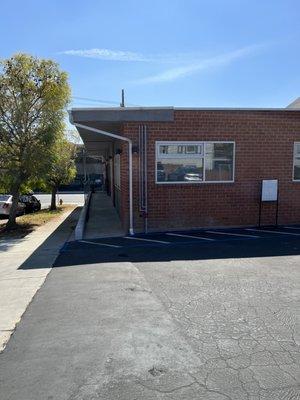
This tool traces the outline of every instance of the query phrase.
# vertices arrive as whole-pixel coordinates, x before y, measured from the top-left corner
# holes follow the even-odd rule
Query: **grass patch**
[[[17,224],[14,229],[6,230],[6,224],[7,220],[1,220],[0,231],[0,238],[22,238],[30,233],[40,226],[41,226],[60,217],[63,213],[67,211],[75,208],[75,206],[69,205],[63,205],[65,206],[58,207],[57,210],[50,211],[49,209],[44,209],[38,212],[27,214],[17,217]]]

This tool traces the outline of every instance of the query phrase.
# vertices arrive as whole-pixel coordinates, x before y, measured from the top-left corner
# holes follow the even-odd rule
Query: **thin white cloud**
[[[174,68],[169,69],[157,74],[136,80],[133,82],[138,84],[159,83],[168,82],[176,80],[198,72],[219,67],[226,66],[230,64],[236,60],[252,55],[258,52],[265,45],[255,45],[246,47],[230,52],[217,56],[192,62],[194,63]]]
[[[199,53],[178,53],[172,54],[168,53],[160,54],[161,53],[153,54],[146,54],[135,52],[119,50],[114,50],[102,48],[94,48],[92,49],[81,49],[75,50],[73,49],[60,52],[57,54],[64,55],[73,56],[96,59],[100,60],[109,61],[134,62],[161,63],[171,63],[176,64],[185,62],[191,62],[196,59],[199,59]]]
[[[239,59],[256,54],[260,50],[267,44],[261,44],[244,47],[230,52],[208,58],[201,58],[199,53],[160,54],[144,54],[136,52],[100,48],[71,50],[66,50],[58,54],[110,61],[129,62],[140,62],[166,64],[176,64],[177,66],[168,69],[162,72],[132,81],[131,83],[142,84],[170,82],[202,71],[229,65]]]
[[[174,61],[177,57],[176,56],[160,55],[145,55],[140,53],[127,51],[114,50],[98,48],[92,49],[68,50],[58,53],[61,54],[75,56],[97,59],[104,60],[112,61],[135,62],[170,62]]]

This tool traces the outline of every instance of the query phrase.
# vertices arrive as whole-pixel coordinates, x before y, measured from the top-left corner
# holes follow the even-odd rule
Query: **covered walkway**
[[[118,214],[112,203],[111,198],[104,192],[95,192],[92,196],[90,205],[89,218],[86,225],[84,235],[84,239],[88,239],[105,237],[122,236],[126,233],[125,232],[122,227],[120,219]]]

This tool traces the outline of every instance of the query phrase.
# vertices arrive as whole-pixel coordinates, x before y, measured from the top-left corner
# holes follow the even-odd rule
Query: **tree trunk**
[[[55,210],[57,209],[56,205],[56,201],[57,187],[55,186],[52,187],[51,199],[51,203],[50,210]]]
[[[6,227],[7,229],[11,229],[15,227],[17,225],[16,223],[16,219],[18,208],[18,204],[19,200],[20,190],[19,186],[18,186],[13,189],[12,194],[13,198],[12,199],[12,205],[10,211],[8,222],[7,221]]]

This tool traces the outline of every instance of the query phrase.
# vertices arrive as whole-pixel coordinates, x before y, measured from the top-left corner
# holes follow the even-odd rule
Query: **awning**
[[[143,107],[138,108],[132,107],[116,107],[114,108],[74,108],[69,111],[69,117],[72,124],[80,124],[118,135],[123,135],[123,125],[127,122],[139,122],[143,123],[150,122],[170,122],[174,120],[174,107],[159,107],[161,108]],[[116,139],[110,139],[106,136],[77,127],[77,129],[85,145],[87,152],[91,155],[108,154],[111,145]]]

